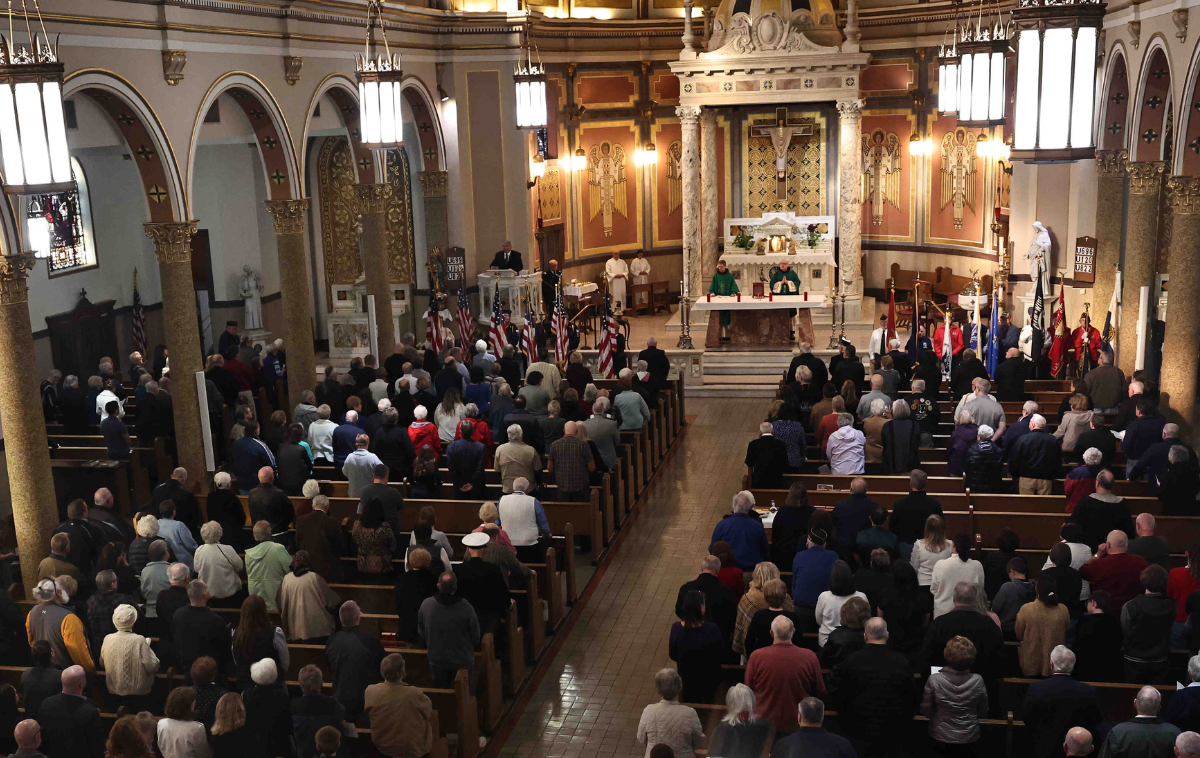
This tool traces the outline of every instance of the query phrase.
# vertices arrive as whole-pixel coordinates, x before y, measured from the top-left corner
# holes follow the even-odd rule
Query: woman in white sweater
[[[195,692],[191,687],[176,687],[168,696],[164,710],[165,717],[157,723],[157,744],[164,758],[211,758],[212,754],[208,743],[204,725],[196,720],[194,712]]]
[[[232,546],[219,543],[224,529],[215,521],[209,521],[201,526],[201,536],[204,544],[197,549],[194,556],[194,565],[199,578],[204,581],[210,591],[212,600],[232,600],[228,605],[238,605],[245,596],[242,592],[243,586],[240,575],[244,568],[243,560]]]
[[[140,710],[140,698],[150,693],[159,667],[159,660],[152,650],[148,639],[131,631],[138,618],[136,607],[124,603],[113,610],[113,622],[117,631],[104,637],[100,653],[100,658],[105,671],[107,691],[118,699],[114,706],[127,705],[132,710]]]
[[[819,646],[824,647],[831,632],[841,625],[841,608],[850,598],[857,597],[867,601],[866,595],[855,590],[854,578],[848,564],[838,559],[832,564],[829,576],[829,589],[819,594],[815,609],[815,617],[819,625]]]
[[[910,561],[918,576],[918,584],[922,591],[922,602],[927,613],[933,611],[933,600],[930,588],[933,570],[938,562],[950,556],[954,550],[954,543],[945,537],[945,524],[943,518],[935,514],[926,519],[923,538],[914,543]]]
[[[953,598],[955,585],[962,581],[982,586],[985,580],[985,573],[981,562],[970,558],[970,541],[968,535],[958,535],[958,539],[952,543],[956,554],[938,561],[935,565],[932,574],[930,587],[934,601],[933,618],[938,617],[952,610],[954,606]]]

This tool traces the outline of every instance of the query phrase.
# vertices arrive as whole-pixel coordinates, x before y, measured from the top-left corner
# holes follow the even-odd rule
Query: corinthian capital
[[[1099,176],[1103,178],[1123,178],[1127,172],[1127,165],[1130,151],[1123,149],[1115,150],[1096,150],[1096,165]]]
[[[31,254],[20,254],[11,256],[0,256],[0,305],[20,304],[28,302],[27,276],[29,271],[36,265],[36,257]]]
[[[391,192],[391,186],[387,184],[360,184],[355,186],[359,205],[359,213],[364,214],[377,214],[382,213],[386,210],[387,202]]]
[[[1167,163],[1163,161],[1153,161],[1151,162],[1130,162],[1127,166],[1127,170],[1130,180],[1130,193],[1139,195],[1154,194],[1161,190],[1162,182],[1167,170]]]
[[[1173,214],[1180,215],[1191,215],[1200,214],[1200,177],[1186,176],[1172,176],[1167,179],[1167,186],[1169,190],[1170,206]]]
[[[445,197],[447,193],[447,184],[448,174],[444,171],[425,171],[418,174],[424,197]]]
[[[836,104],[839,114],[839,119],[860,119],[863,105],[863,100],[859,99],[850,99],[848,100],[839,100]]]
[[[682,125],[694,126],[697,124],[701,113],[701,106],[682,105],[676,107],[676,115],[680,118]]]
[[[310,203],[308,199],[289,200],[265,201],[266,210],[273,218],[276,234],[281,236],[286,235],[303,235]]]
[[[147,223],[143,224],[145,235],[154,241],[156,256],[161,264],[181,263],[190,262],[191,258],[191,239],[197,229],[198,221],[188,221],[184,222],[156,223]]]

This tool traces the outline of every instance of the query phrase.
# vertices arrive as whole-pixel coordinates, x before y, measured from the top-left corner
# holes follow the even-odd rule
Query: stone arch
[[[1175,152],[1174,174],[1193,176],[1200,175],[1200,44],[1196,44],[1193,49],[1179,111],[1177,118],[1181,122],[1176,127],[1178,137]],[[1181,118],[1184,111],[1188,114],[1186,118]]]
[[[442,131],[434,99],[425,85],[418,77],[411,75],[405,77],[402,83],[402,93],[415,119],[422,158],[421,172],[445,171],[445,152]]]
[[[1165,153],[1170,154],[1170,145],[1163,149],[1168,136],[1164,133],[1168,125],[1167,113],[1172,107],[1170,55],[1163,37],[1155,36],[1149,42],[1138,79],[1137,96],[1132,107],[1133,120],[1128,141],[1132,161],[1143,162],[1161,160]]]
[[[1127,140],[1130,105],[1130,89],[1127,60],[1124,47],[1120,43],[1114,45],[1104,79],[1104,96],[1099,106],[1101,120],[1099,126],[1100,138],[1099,142],[1102,149],[1120,149],[1126,146]]]
[[[311,129],[311,124],[316,107],[322,97],[328,95],[340,111],[340,117],[348,132],[350,145],[354,155],[356,176],[360,182],[370,183],[375,164],[371,150],[362,146],[360,138],[358,93],[356,83],[349,77],[342,74],[332,74],[325,78],[314,93],[309,105],[301,144],[307,146]],[[307,175],[301,185],[306,187]]]
[[[97,69],[81,69],[65,77],[64,99],[77,94],[87,95],[108,114],[125,139],[138,168],[146,198],[150,223],[163,223],[188,220],[189,203],[173,146],[152,106],[129,81],[113,73]]]
[[[241,108],[255,132],[265,173],[264,177],[271,201],[302,198],[302,175],[290,131],[275,98],[261,81],[252,75],[244,72],[230,72],[217,79],[210,87],[199,108],[192,131],[188,159],[189,210],[191,205],[190,190],[194,179],[195,157],[205,116],[221,94],[229,93]]]

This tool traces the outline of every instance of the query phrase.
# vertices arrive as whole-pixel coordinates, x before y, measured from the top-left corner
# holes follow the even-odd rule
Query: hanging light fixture
[[[1106,6],[1099,0],[1057,0],[1052,4],[1044,0],[1020,0],[1019,7],[1011,13],[1017,42],[1016,63],[1017,67],[1012,154],[1014,160],[1067,161],[1091,158],[1095,150],[1092,122],[1097,59],[1098,36]]]
[[[636,149],[635,156],[635,161],[637,165],[646,166],[654,166],[657,162],[657,153],[655,144],[652,142],[648,142],[643,146]]]
[[[525,61],[518,60],[514,75],[516,91],[516,122],[518,130],[536,130],[545,128],[548,122],[546,69],[539,59],[537,63],[533,62],[534,46],[530,43],[525,50]]]
[[[9,30],[7,38],[0,39],[0,155],[3,161],[5,194],[32,195],[75,191],[65,130],[62,96],[64,65],[59,59],[57,41],[51,42],[35,0],[35,15],[40,34],[32,29],[25,0],[21,1],[28,40],[28,47],[17,44],[14,31],[14,11],[9,0]]]
[[[401,60],[399,53],[391,54],[386,37],[386,28],[382,17],[381,0],[369,0],[367,10],[367,31],[363,55],[356,55],[356,68],[359,92],[360,118],[360,138],[364,147],[375,149],[397,148],[403,146],[401,83],[402,79]],[[373,51],[372,26],[372,11],[378,20],[384,48],[383,54],[377,54]]]
[[[965,127],[987,127],[1004,123],[1005,107],[1006,56],[1008,48],[1008,31],[998,11],[990,26],[985,24],[983,18],[983,3],[981,2],[979,19],[972,30],[969,24],[964,29],[965,39],[959,43],[957,50],[960,57],[958,76],[958,125]]]
[[[938,110],[941,115],[955,115],[958,110],[959,76],[960,58],[957,48],[960,32],[957,15],[952,19],[954,29],[948,43],[946,37],[950,33],[948,29],[944,35],[942,44],[939,48],[938,65]],[[953,12],[957,14],[957,2]]]
[[[587,168],[587,157],[585,151],[580,147],[575,150],[572,161],[571,166],[574,170],[579,171]]]
[[[909,153],[911,157],[918,158],[928,156],[931,152],[931,145],[927,140],[923,140],[915,131],[910,137],[909,144]]]

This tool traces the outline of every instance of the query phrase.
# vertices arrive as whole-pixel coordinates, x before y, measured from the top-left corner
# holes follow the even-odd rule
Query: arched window
[[[75,158],[71,158],[72,171],[77,184],[77,190],[51,195],[29,197],[27,204],[26,221],[28,245],[38,257],[47,259],[48,270],[51,276],[97,266],[90,200],[87,179],[82,167]]]

